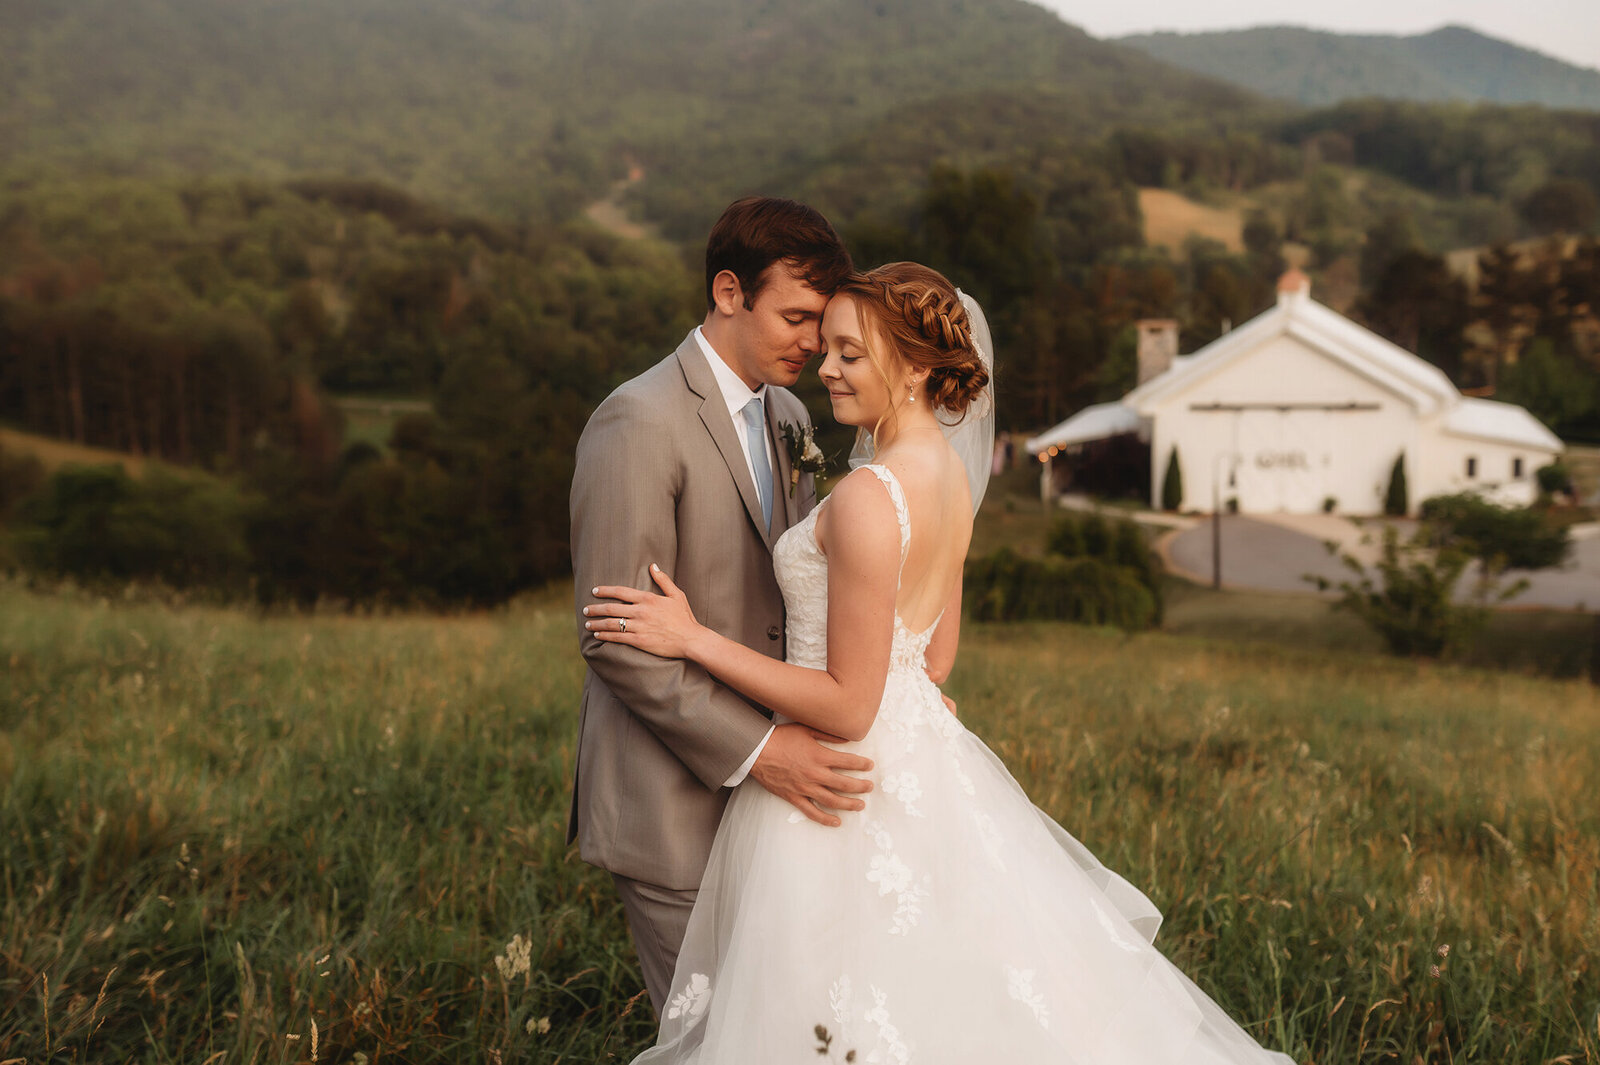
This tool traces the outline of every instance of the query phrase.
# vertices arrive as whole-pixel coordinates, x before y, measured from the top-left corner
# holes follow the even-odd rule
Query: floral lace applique
[[[853,986],[849,974],[840,976],[830,987],[829,1000],[834,1023],[845,1031],[852,1020],[853,1008]]]
[[[874,1005],[864,1015],[863,1019],[877,1027],[878,1044],[864,1059],[871,1065],[908,1065],[911,1060],[910,1049],[891,1020],[887,1007],[887,994],[873,985],[870,989]]]
[[[690,979],[684,990],[671,1000],[667,1014],[669,1021],[684,1017],[686,1030],[694,1027],[701,1019],[711,1000],[711,989],[708,977],[704,974],[696,973],[691,975]]]
[[[925,875],[919,883],[914,883],[914,872],[893,850],[892,836],[879,820],[864,824],[865,832],[871,837],[881,853],[872,857],[866,877],[869,882],[877,885],[880,897],[894,896],[896,905],[888,932],[893,935],[906,935],[919,923],[922,912],[922,900],[930,895],[932,877]]]
[[[951,768],[964,794],[968,796],[975,796],[975,787],[971,778],[962,767],[960,759],[956,754],[954,748],[950,748],[948,752]]]
[[[891,734],[899,740],[901,753],[909,755],[915,751],[917,720],[909,714],[892,707],[885,707],[880,712],[878,720],[886,724]]]
[[[1002,857],[1003,839],[995,826],[994,819],[982,811],[974,810],[973,815],[986,853],[992,866],[998,871],[1005,872],[1006,868]]]
[[[885,778],[881,784],[886,794],[896,797],[903,804],[908,815],[915,817],[924,817],[923,813],[915,804],[923,795],[919,779],[914,772],[907,770]]]
[[[946,709],[943,713],[938,710],[931,710],[929,714],[931,728],[941,739],[952,740],[962,733],[963,728],[957,716]]]
[[[1019,970],[1008,965],[1005,970],[1007,977],[1009,997],[1028,1007],[1042,1028],[1049,1029],[1049,1010],[1045,1004],[1043,994],[1032,989],[1033,969]]]

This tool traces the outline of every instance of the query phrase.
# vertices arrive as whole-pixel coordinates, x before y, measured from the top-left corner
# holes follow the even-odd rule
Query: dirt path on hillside
[[[613,183],[604,198],[589,205],[584,212],[586,217],[604,230],[622,238],[633,240],[656,239],[658,234],[654,227],[630,219],[623,205],[623,199],[628,190],[644,179],[644,170],[635,162],[629,159],[629,168],[627,176]]]

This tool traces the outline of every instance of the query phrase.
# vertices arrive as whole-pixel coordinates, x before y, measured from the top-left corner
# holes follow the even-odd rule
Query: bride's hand
[[[684,594],[658,566],[651,564],[650,573],[662,591],[660,595],[623,586],[598,586],[592,592],[597,598],[616,601],[596,603],[584,608],[585,626],[599,641],[627,644],[663,658],[688,658],[695,639],[706,631],[696,620]]]

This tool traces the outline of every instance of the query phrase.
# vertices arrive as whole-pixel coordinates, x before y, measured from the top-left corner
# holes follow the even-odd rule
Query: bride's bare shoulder
[[[818,517],[815,536],[820,549],[832,558],[839,543],[870,553],[878,551],[899,553],[898,516],[887,487],[871,469],[861,468],[842,478],[830,492]]]
[[[928,434],[928,438],[907,442],[884,456],[882,462],[896,477],[908,497],[939,498],[952,491],[966,492],[965,468],[942,435]]]

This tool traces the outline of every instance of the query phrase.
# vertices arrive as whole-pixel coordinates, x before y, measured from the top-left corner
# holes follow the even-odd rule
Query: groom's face
[[[744,305],[743,294],[733,285],[734,292],[725,301],[718,292],[717,312],[727,327],[727,351],[718,343],[718,353],[751,389],[763,383],[787,388],[797,382],[808,360],[821,350],[821,322],[828,300],[778,261],[766,268],[765,282],[748,309]]]

